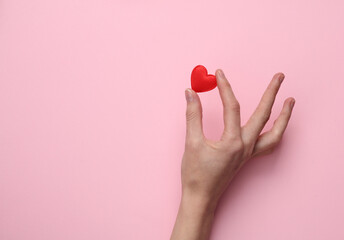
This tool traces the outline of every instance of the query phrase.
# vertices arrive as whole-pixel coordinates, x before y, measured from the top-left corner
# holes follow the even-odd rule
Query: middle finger
[[[247,140],[248,142],[252,142],[256,140],[267,122],[269,120],[273,104],[274,104],[275,98],[277,94],[282,82],[284,78],[284,73],[276,73],[273,77],[263,95],[255,111],[252,115],[248,121],[243,127],[242,131],[243,135],[243,139]]]

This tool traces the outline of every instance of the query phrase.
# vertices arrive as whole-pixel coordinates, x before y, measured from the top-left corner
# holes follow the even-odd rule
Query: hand
[[[241,127],[240,112],[240,106],[234,94],[230,84],[221,69],[217,69],[216,74],[217,84],[224,110],[223,114],[224,120],[224,131],[219,141],[213,141],[205,138],[202,125],[202,107],[198,94],[191,89],[187,89],[185,92],[187,102],[186,119],[187,123],[185,149],[182,161],[182,200],[173,234],[171,239],[206,239],[209,233],[213,214],[219,199],[229,184],[232,179],[242,166],[246,162],[252,157],[265,154],[270,153],[280,141],[289,121],[295,101],[293,98],[287,98],[284,103],[282,110],[279,116],[275,121],[271,130],[262,134],[261,132],[269,118],[278,91],[284,78],[284,73],[279,73],[275,74],[263,95],[259,104],[255,111],[246,124]],[[184,229],[190,224],[188,230]],[[203,229],[201,233],[199,228]],[[187,238],[185,234],[189,234]]]

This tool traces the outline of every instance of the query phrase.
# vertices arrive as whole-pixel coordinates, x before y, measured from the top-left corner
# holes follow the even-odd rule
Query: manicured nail
[[[291,108],[293,109],[295,102],[295,100],[292,100],[290,104]]]
[[[190,89],[188,87],[185,91],[185,97],[187,102],[191,102],[193,99],[192,93]]]

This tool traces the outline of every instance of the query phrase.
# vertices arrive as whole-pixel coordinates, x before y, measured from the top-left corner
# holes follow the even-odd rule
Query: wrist
[[[171,239],[179,239],[202,240],[209,239],[209,236],[212,223],[213,222],[216,204],[208,198],[195,194],[188,192],[183,191],[181,200],[176,221],[171,237]]]
[[[217,204],[218,201],[206,195],[203,195],[190,192],[183,190],[181,201],[181,207],[188,209],[188,210],[194,214],[201,215],[213,215],[215,211]]]

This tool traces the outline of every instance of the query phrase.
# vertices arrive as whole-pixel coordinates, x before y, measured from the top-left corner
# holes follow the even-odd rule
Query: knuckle
[[[200,139],[196,138],[187,138],[185,144],[187,149],[192,150],[190,151],[194,150],[198,150],[200,148],[202,141]]]
[[[197,118],[197,116],[198,118],[200,113],[196,111],[187,111],[186,114],[186,119],[187,121],[191,121]]]
[[[230,107],[233,111],[238,112],[240,112],[240,105],[238,101],[233,101],[230,105]]]
[[[233,154],[238,154],[243,153],[244,149],[244,145],[243,141],[239,138],[236,139],[231,141],[230,145],[229,149],[230,147],[230,152]]]
[[[278,144],[281,140],[283,135],[282,134],[280,131],[275,130],[274,132],[273,130],[272,141],[274,144]]]

